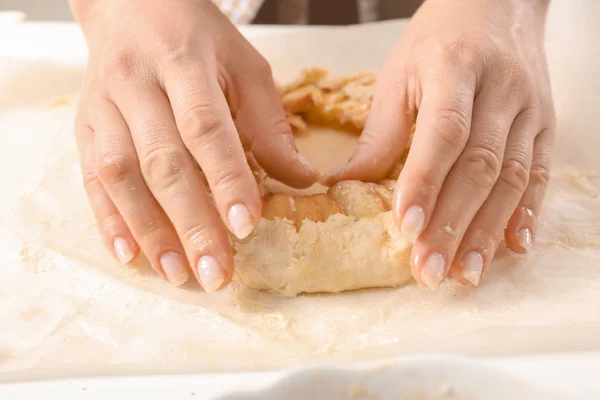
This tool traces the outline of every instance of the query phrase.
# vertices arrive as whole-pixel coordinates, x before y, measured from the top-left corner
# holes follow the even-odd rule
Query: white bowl
[[[296,400],[369,399],[385,400],[390,399],[428,400],[473,399],[499,400],[512,399],[539,399],[552,400],[565,399],[569,397],[518,379],[481,361],[454,357],[418,357],[392,364],[372,366],[364,368],[314,367],[293,371],[280,378],[271,386],[256,392],[237,393],[218,397],[219,400],[273,400],[277,399]]]

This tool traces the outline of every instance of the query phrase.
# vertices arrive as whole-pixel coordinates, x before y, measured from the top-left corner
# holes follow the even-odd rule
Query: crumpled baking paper
[[[554,168],[535,248],[528,258],[519,258],[500,250],[484,283],[476,289],[445,285],[435,294],[412,285],[398,289],[366,290],[333,295],[315,295],[290,298],[255,292],[233,285],[221,293],[207,295],[193,282],[180,289],[172,288],[153,273],[142,258],[127,268],[117,264],[103,247],[83,190],[71,126],[83,70],[81,63],[58,63],[41,60],[0,59],[0,107],[2,206],[0,216],[0,237],[5,256],[0,269],[0,381],[76,376],[269,369],[320,360],[340,361],[388,358],[412,352],[439,351],[478,355],[505,354],[539,351],[594,350],[600,347],[600,159],[593,155],[600,144],[598,133],[600,80],[591,79],[600,68],[600,56],[582,44],[582,30],[570,37],[571,30],[563,26],[548,31],[548,47],[559,126]],[[271,62],[278,80],[290,80],[303,66],[326,65],[335,73],[348,73],[380,68],[406,23],[392,22],[359,27],[322,29],[257,38],[253,42]],[[315,135],[299,138],[299,148],[317,164],[342,162],[350,152],[355,139],[344,135]],[[324,151],[323,142],[336,143],[340,159],[332,160]]]

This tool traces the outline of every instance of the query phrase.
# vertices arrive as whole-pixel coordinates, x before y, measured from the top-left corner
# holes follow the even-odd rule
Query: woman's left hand
[[[416,281],[432,289],[436,289],[449,273],[464,284],[478,285],[503,237],[510,250],[519,253],[528,253],[535,239],[537,219],[548,181],[555,130],[555,119],[544,47],[544,26],[549,0],[427,0],[418,11],[380,74],[370,116],[355,152],[344,169],[327,177],[328,184],[345,179],[377,180],[385,176],[404,150],[416,115],[416,130],[408,158],[397,182],[393,212],[397,225],[414,243],[411,259],[411,269]]]

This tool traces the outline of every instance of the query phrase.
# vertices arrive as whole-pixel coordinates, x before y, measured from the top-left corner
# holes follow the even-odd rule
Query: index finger
[[[219,85],[216,71],[211,65],[205,66],[191,63],[185,67],[172,69],[165,73],[165,84],[180,134],[185,144],[204,172],[214,197],[215,202],[223,220],[228,226],[230,231],[241,240],[251,233],[261,217],[261,199],[256,181],[247,161],[241,142],[225,97]]]
[[[341,180],[352,180],[375,181],[384,178],[404,151],[410,135],[410,130],[414,117],[414,106],[411,106],[409,99],[409,86],[404,72],[393,65],[385,67],[377,81],[371,109],[366,124],[351,158],[346,165],[327,174],[323,179],[324,183],[331,185]]]
[[[469,136],[473,104],[475,93],[475,76],[471,76],[456,68],[444,68],[425,77],[422,86],[423,98],[419,108],[414,137],[406,162],[397,182],[393,211],[396,223],[407,237],[414,241],[423,230],[434,209],[440,190],[447,175],[463,150]]]
[[[259,163],[271,177],[290,186],[298,188],[306,188],[318,181],[319,173],[297,149],[294,136],[286,117],[267,62],[257,63],[256,68],[246,71],[236,71],[232,78],[232,90],[236,95],[232,97],[232,106],[235,110],[237,124],[241,135],[247,142],[249,148]]]

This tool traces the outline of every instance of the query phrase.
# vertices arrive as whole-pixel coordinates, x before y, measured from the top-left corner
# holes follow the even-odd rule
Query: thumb
[[[306,188],[317,182],[319,178],[319,173],[304,156],[299,153],[292,130],[288,122],[270,71],[267,67],[267,72],[259,73],[258,76],[247,77],[237,80],[238,98],[236,102],[235,117],[237,128],[245,144],[251,151],[260,165],[270,177],[290,186],[298,188]]]
[[[383,71],[377,81],[371,109],[364,129],[359,139],[353,155],[346,164],[330,172],[321,179],[323,183],[330,186],[342,180],[352,180],[375,181],[385,178],[394,165],[403,154],[410,135],[410,130],[414,117],[414,113],[408,106],[407,86],[403,75],[390,73]]]

